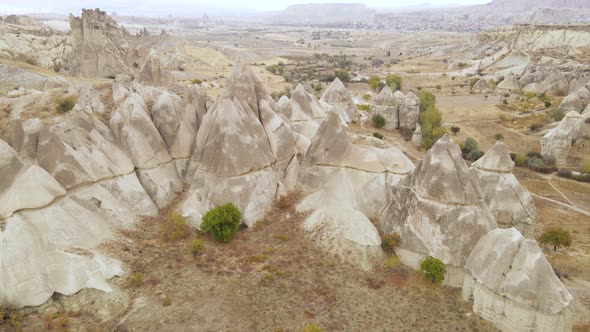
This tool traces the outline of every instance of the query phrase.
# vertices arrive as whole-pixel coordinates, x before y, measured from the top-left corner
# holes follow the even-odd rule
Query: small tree
[[[463,147],[463,152],[464,154],[468,154],[472,151],[475,151],[479,150],[477,141],[473,138],[472,137],[468,137],[465,141]]]
[[[570,233],[568,231],[558,228],[550,228],[544,232],[539,239],[541,243],[553,245],[554,252],[559,247],[563,247],[561,246],[569,247],[572,241]]]
[[[399,234],[395,232],[394,232],[387,234],[383,235],[382,240],[382,247],[385,251],[389,252],[393,252],[395,251],[395,247],[399,245],[401,242],[401,238]]]
[[[504,140],[504,136],[500,133],[498,133],[494,136],[497,141],[502,141]]]
[[[450,129],[453,134],[456,135],[460,132],[460,127],[453,126],[452,125]]]
[[[424,275],[428,279],[432,281],[432,283],[440,284],[444,280],[444,276],[446,272],[445,264],[440,260],[430,256],[429,256],[422,261],[420,266],[420,270]]]
[[[398,75],[387,75],[385,80],[387,85],[391,88],[392,91],[396,91],[401,89],[402,85],[402,78]]]
[[[233,237],[238,229],[241,218],[241,212],[231,203],[227,203],[227,204],[215,207],[207,212],[202,218],[202,222],[200,227],[203,232],[211,234],[215,240],[223,242],[229,242]]]
[[[373,125],[377,128],[381,128],[385,125],[386,121],[385,119],[382,115],[378,114],[375,114],[371,119]]]
[[[371,75],[369,78],[368,82],[369,86],[372,90],[377,91],[379,87],[380,83],[380,79],[379,76],[375,75]]]

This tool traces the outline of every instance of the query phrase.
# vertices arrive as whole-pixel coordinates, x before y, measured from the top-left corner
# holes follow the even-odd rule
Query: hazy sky
[[[353,0],[324,1],[304,0],[259,0],[255,1],[229,0],[212,1],[207,0],[90,0],[0,0],[0,14],[41,12],[46,13],[66,13],[71,12],[78,13],[81,8],[100,8],[109,12],[116,11],[120,14],[126,15],[133,14],[137,15],[164,16],[169,14],[181,16],[200,16],[204,11],[214,15],[217,12],[261,11],[272,10],[280,10],[291,4],[316,2],[321,3],[331,2],[336,3],[355,3],[362,2],[371,7],[383,7],[412,6],[427,3],[435,5],[458,4],[466,5],[487,3],[492,0],[369,0],[365,1]]]

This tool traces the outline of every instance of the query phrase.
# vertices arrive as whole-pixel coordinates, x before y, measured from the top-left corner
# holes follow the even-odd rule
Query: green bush
[[[362,96],[363,100],[367,101],[371,100],[371,95],[367,93]]]
[[[498,141],[502,141],[504,140],[504,136],[500,133],[498,133],[493,137]]]
[[[445,264],[441,261],[433,257],[429,256],[423,260],[420,265],[420,270],[424,275],[428,279],[432,281],[432,283],[440,284],[444,280],[444,276],[446,272]]]
[[[241,212],[231,203],[227,203],[227,204],[215,207],[207,212],[202,218],[202,222],[200,227],[203,232],[211,234],[215,240],[223,242],[229,242],[233,237],[238,229],[241,218]]]
[[[380,83],[380,77],[376,75],[371,75],[369,78],[368,82],[369,86],[372,90],[377,91],[379,87]]]
[[[464,154],[469,154],[470,152],[479,150],[477,141],[473,138],[472,137],[468,137],[464,142],[463,146],[462,151]]]
[[[471,88],[473,88],[476,83],[481,79],[478,78],[474,78],[470,79],[469,83]]]
[[[335,72],[335,77],[339,78],[342,82],[346,82],[350,81],[350,76],[349,72],[345,69],[340,69]]]
[[[195,85],[200,84],[203,82],[199,79],[193,79],[192,81],[191,79],[191,84]]]
[[[388,85],[391,89],[394,92],[401,89],[402,87],[402,79],[399,75],[395,75],[391,74],[393,75],[387,75],[385,81],[387,86]]]
[[[71,111],[75,105],[75,101],[73,97],[64,97],[62,98],[58,98],[55,103],[55,107],[58,112],[61,113],[65,113]]]
[[[201,252],[204,250],[205,246],[204,241],[198,238],[196,238],[189,244],[188,248],[189,252],[195,257]]]
[[[370,105],[368,104],[358,104],[356,105],[359,110],[369,111],[370,109]]]
[[[312,323],[307,325],[303,328],[302,332],[323,332],[323,329],[316,325],[317,324]]]
[[[375,126],[377,128],[381,128],[384,126],[386,122],[385,118],[381,115],[379,114],[375,114],[371,119],[373,126]]]
[[[383,135],[377,132],[374,132],[373,135],[373,137],[377,138],[382,140],[384,137]]]
[[[514,160],[516,165],[521,167],[526,165],[526,160],[527,160],[526,156],[522,154],[517,154],[519,155],[516,155]]]
[[[540,123],[534,123],[529,126],[530,131],[536,131],[542,127],[544,125]]]
[[[561,121],[565,115],[565,113],[560,109],[555,109],[551,112],[551,116],[554,120],[555,121]]]
[[[453,134],[456,135],[460,132],[460,127],[453,126],[452,125],[450,129]]]
[[[484,152],[479,150],[472,150],[466,155],[466,159],[471,161],[475,161],[482,157],[484,154]]]
[[[553,245],[554,252],[559,247],[563,246],[568,247],[571,245],[572,241],[570,233],[568,231],[558,228],[550,228],[544,232],[539,239],[541,243]]]
[[[551,101],[546,101],[544,102],[545,108],[548,108],[552,106],[552,105]]]

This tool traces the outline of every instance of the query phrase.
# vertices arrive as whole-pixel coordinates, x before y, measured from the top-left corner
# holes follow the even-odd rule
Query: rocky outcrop
[[[386,148],[382,149],[371,146],[353,144],[346,131],[346,126],[338,114],[332,111],[321,125],[313,139],[302,163],[299,173],[299,188],[310,194],[298,207],[299,210],[311,210],[311,214],[305,222],[304,226],[323,249],[365,269],[369,269],[382,255],[379,234],[369,218],[377,218],[392,194],[387,188],[395,187],[414,167],[410,160],[398,150],[394,148]]]
[[[463,267],[471,251],[479,239],[489,231],[498,227],[484,200],[484,195],[477,177],[471,173],[462,158],[459,146],[452,142],[449,136],[445,135],[434,144],[417,168],[396,187],[392,188],[392,195],[380,221],[381,230],[386,233],[394,231],[401,235],[402,243],[396,251],[402,262],[417,269],[422,259],[427,256],[438,258],[447,265],[447,275],[444,281],[450,285],[461,285],[463,278]]]
[[[127,64],[128,58],[129,57],[126,43],[124,40],[123,35],[116,22],[103,11],[96,9],[83,9],[80,17],[76,17],[72,15],[69,16],[72,42],[72,52],[68,59],[69,70],[71,74],[89,77],[99,77],[114,76],[120,74],[129,74],[131,71]]]
[[[488,93],[492,91],[492,87],[490,83],[487,79],[483,78],[479,80],[478,80],[475,85],[471,88],[471,92],[476,93]]]
[[[411,142],[417,147],[420,147],[422,143],[422,133],[421,126],[417,126],[417,127],[412,136]]]
[[[557,69],[553,69],[549,76],[546,77],[543,81],[538,84],[536,89],[537,93],[558,94],[563,95],[567,93],[569,87],[569,83],[566,77]]]
[[[399,109],[401,105],[394,96],[392,91],[389,86],[385,86],[374,100],[374,105],[371,106],[371,113],[374,115],[379,114],[385,118],[385,125],[382,127],[386,130],[393,130],[399,128]]]
[[[571,314],[568,308],[573,298],[557,277],[534,239],[525,239],[515,228],[493,230],[479,240],[469,257],[465,266],[467,274],[463,284],[463,298],[473,303],[473,311],[491,322],[502,331],[570,331],[572,326]]]
[[[229,202],[235,204],[242,213],[244,223],[250,227],[263,215],[279,192],[287,192],[294,189],[282,181],[289,178],[288,172],[294,170],[290,166],[294,159],[296,148],[292,130],[287,120],[280,116],[273,107],[260,83],[251,71],[241,66],[237,66],[235,71],[218,100],[204,117],[196,139],[196,144],[187,173],[187,180],[191,185],[190,190],[182,206],[182,214],[196,226],[200,224],[202,215],[212,207]]]
[[[399,127],[407,129],[414,130],[418,125],[420,101],[418,97],[412,92],[405,95],[403,102],[400,106],[399,113]]]
[[[498,84],[496,88],[499,90],[510,91],[517,91],[521,88],[519,83],[517,79],[514,74],[511,73],[506,76],[505,77],[503,81]]]
[[[522,187],[512,172],[514,164],[510,157],[508,148],[503,142],[498,141],[486,154],[471,165],[471,169],[479,179],[484,195],[486,204],[487,204],[499,227],[506,228],[514,227],[528,238],[532,238],[534,229],[535,217],[535,208],[533,199],[529,192]]]
[[[290,122],[294,131],[302,135],[309,140],[311,140],[319,127],[319,122],[326,118],[326,112],[314,96],[307,93],[304,88],[300,83],[293,92],[289,100],[285,95],[283,99],[279,100],[279,106],[282,112]]]
[[[581,113],[586,107],[590,102],[590,92],[587,87],[583,86],[581,88],[565,97],[560,104],[558,108],[566,113],[570,111],[575,111]]]
[[[141,84],[145,84],[155,86],[168,86],[174,84],[174,79],[170,73],[166,70],[162,66],[160,58],[157,53],[152,49],[139,71],[136,81]]]
[[[575,111],[569,111],[556,127],[552,129],[543,136],[541,140],[541,153],[544,157],[553,158],[555,159],[556,164],[561,165],[566,164],[570,149],[573,141],[583,135],[583,131],[584,119],[580,114]]]
[[[321,96],[321,100],[335,107],[337,112],[340,113],[344,121],[348,122],[358,119],[358,111],[351,97],[345,87],[343,83],[337,77],[328,87]]]

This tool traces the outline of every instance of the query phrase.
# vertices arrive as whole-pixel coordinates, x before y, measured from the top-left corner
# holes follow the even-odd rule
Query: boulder
[[[572,319],[569,307],[573,298],[566,288],[556,276],[552,268],[534,239],[526,239],[514,228],[492,230],[478,241],[465,264],[466,276],[463,285],[463,298],[473,303],[473,311],[491,322],[500,329],[506,331],[568,331],[572,329]]]
[[[412,142],[416,147],[420,147],[422,143],[422,133],[421,126],[417,126],[417,127],[412,136]]]
[[[461,284],[463,279],[463,267],[470,252],[480,238],[497,225],[484,200],[484,195],[477,177],[471,173],[462,158],[460,147],[451,141],[450,136],[446,135],[437,141],[414,171],[392,190],[391,198],[380,220],[381,230],[385,233],[396,232],[402,237],[402,244],[395,250],[402,262],[417,269],[424,257],[431,256],[441,260],[447,265],[447,273],[445,283],[456,286]]]
[[[535,219],[535,207],[533,199],[529,192],[522,187],[512,172],[514,164],[510,157],[508,148],[503,142],[498,141],[486,154],[471,165],[471,169],[479,179],[485,196],[485,200],[491,213],[494,216],[499,227],[504,228],[509,228],[514,227],[528,238],[532,238],[533,234]]]
[[[337,77],[324,92],[321,97],[321,100],[325,102],[343,110],[347,115],[349,120],[354,120],[358,119],[358,111],[351,97],[345,87],[343,83]]]

